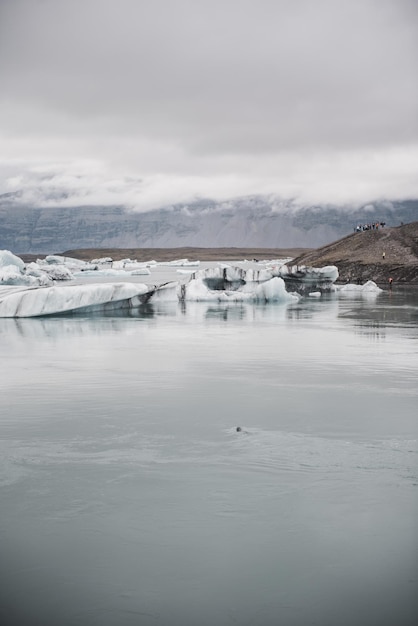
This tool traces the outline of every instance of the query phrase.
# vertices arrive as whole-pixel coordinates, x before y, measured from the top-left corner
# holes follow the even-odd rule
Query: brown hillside
[[[319,267],[330,265],[335,265],[339,268],[340,281],[344,282],[348,281],[353,282],[371,280],[378,282],[387,282],[391,276],[396,281],[418,283],[418,221],[408,224],[393,228],[382,228],[355,233],[333,243],[313,251],[309,251],[293,259],[290,265],[305,265]]]

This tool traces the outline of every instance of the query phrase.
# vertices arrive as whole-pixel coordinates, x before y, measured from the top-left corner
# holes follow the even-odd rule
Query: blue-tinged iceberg
[[[0,317],[34,317],[52,315],[74,312],[82,313],[103,312],[120,309],[138,307],[142,302],[141,297],[148,293],[150,288],[145,285],[132,283],[102,283],[104,284],[56,286],[39,288],[0,287]]]
[[[264,270],[245,269],[234,267],[218,267],[194,272],[188,283],[182,287],[183,295],[182,299],[190,301],[245,302],[293,302],[299,299],[297,295],[288,293],[282,278],[274,277],[270,271]]]
[[[308,295],[312,292],[317,292],[324,293],[331,292],[335,290],[334,284],[339,275],[337,267],[333,265],[317,268],[306,266],[294,266],[282,265],[277,271],[277,275],[281,276],[285,282],[287,291],[297,292],[302,295]]]

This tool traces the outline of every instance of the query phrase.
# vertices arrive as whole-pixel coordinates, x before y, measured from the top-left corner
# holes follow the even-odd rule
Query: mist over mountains
[[[16,194],[2,194],[0,198],[0,249],[8,249],[16,253],[52,253],[78,248],[121,248],[144,247],[168,248],[189,246],[204,247],[249,247],[288,248],[293,247],[316,248],[336,240],[352,232],[357,224],[385,222],[387,226],[394,226],[418,220],[418,199],[396,202],[377,202],[358,207],[316,206],[297,207],[291,202],[285,202],[268,196],[251,196],[220,202],[205,199],[186,204],[177,204],[146,212],[136,212],[120,206],[39,207],[21,206],[16,200]]]

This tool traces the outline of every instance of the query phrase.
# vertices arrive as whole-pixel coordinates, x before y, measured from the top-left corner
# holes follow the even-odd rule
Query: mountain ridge
[[[8,194],[0,196],[0,249],[9,249],[17,254],[47,254],[54,250],[122,248],[176,248],[191,247],[214,248],[317,248],[353,232],[357,224],[383,221],[392,226],[418,220],[418,200],[409,200],[401,202],[383,202],[365,205],[361,207],[309,206],[296,208],[292,202],[284,202],[268,196],[250,196],[219,202],[208,199],[168,206],[140,213],[119,206],[83,207],[65,207],[53,206],[49,208],[22,206],[16,202],[16,196]]]

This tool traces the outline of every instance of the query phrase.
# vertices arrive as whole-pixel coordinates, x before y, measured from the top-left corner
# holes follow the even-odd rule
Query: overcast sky
[[[200,197],[222,199],[256,193],[276,194],[305,203],[340,203],[418,197],[418,0],[0,0],[0,193],[25,189],[24,200],[39,204],[56,203],[61,192],[68,193],[67,204],[126,204],[141,210]]]

